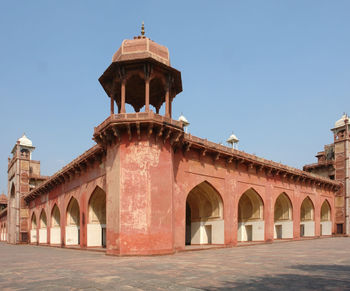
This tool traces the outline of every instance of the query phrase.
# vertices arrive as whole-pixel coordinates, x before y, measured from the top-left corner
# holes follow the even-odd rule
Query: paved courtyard
[[[4,243],[0,243],[0,290],[157,290],[312,290],[350,290],[350,238],[329,238],[323,239],[275,243],[232,248],[185,252],[169,256],[139,257],[117,257],[105,256],[104,253],[24,245],[8,245]]]

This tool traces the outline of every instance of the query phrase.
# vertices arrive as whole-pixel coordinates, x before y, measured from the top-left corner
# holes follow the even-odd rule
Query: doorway
[[[275,226],[277,239],[282,239],[283,235],[282,234],[282,225],[277,225]]]
[[[300,237],[304,237],[305,233],[305,231],[304,224],[301,224],[300,227]]]
[[[205,229],[206,240],[208,244],[212,244],[212,225],[207,225],[206,224]]]
[[[252,225],[246,225],[245,227],[246,231],[247,241],[252,241],[253,239],[252,237],[253,229]]]

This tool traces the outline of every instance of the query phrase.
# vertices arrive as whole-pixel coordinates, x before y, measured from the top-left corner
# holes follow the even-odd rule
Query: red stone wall
[[[72,197],[77,199],[80,209],[80,246],[84,249],[87,245],[87,226],[89,198],[97,185],[106,192],[107,224],[107,253],[115,255],[141,255],[171,253],[185,248],[186,198],[190,191],[199,184],[206,181],[218,192],[223,201],[224,241],[227,246],[237,245],[238,203],[241,196],[246,190],[253,188],[260,196],[264,204],[265,241],[272,241],[274,236],[274,205],[277,198],[282,192],[286,193],[293,207],[294,239],[300,239],[300,207],[306,197],[310,198],[314,206],[315,236],[320,236],[320,213],[322,204],[326,198],[331,207],[331,216],[334,223],[334,192],[316,185],[281,176],[277,172],[273,175],[242,163],[228,163],[223,158],[216,159],[210,154],[205,154],[195,149],[184,151],[178,146],[175,151],[168,141],[142,132],[140,136],[132,136],[130,141],[128,133],[122,136],[121,141],[117,139],[106,145],[106,155],[101,162],[97,162],[55,187],[47,193],[35,198],[29,205],[30,209],[29,218],[35,213],[38,226],[40,214],[43,208],[47,217],[48,243],[50,239],[51,212],[55,204],[59,207],[61,218],[61,239],[63,244],[65,240],[65,233],[67,206]]]
[[[300,218],[300,208],[303,201],[306,197],[310,197],[314,205],[315,211],[315,235],[320,236],[320,218],[321,206],[325,199],[330,203],[332,220],[334,222],[334,195],[330,190],[326,190],[318,187],[289,181],[278,176],[268,176],[263,172],[258,172],[254,169],[248,169],[246,165],[229,164],[228,167],[223,160],[214,161],[213,157],[209,156],[202,156],[200,152],[190,151],[184,155],[180,150],[175,154],[174,169],[174,205],[175,227],[175,249],[183,249],[185,245],[185,223],[186,199],[189,192],[197,185],[204,181],[208,182],[220,193],[224,206],[225,236],[225,244],[234,246],[237,242],[237,226],[238,204],[240,198],[243,193],[251,187],[259,194],[263,201],[264,206],[265,236],[265,241],[272,241],[274,232],[274,204],[279,195],[284,192],[288,195],[293,207],[294,237],[297,240],[300,236],[299,230]]]

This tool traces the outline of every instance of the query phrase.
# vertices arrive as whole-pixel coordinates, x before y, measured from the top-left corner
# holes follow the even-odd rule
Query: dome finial
[[[145,35],[144,22],[143,20],[141,28],[141,35],[144,36]]]

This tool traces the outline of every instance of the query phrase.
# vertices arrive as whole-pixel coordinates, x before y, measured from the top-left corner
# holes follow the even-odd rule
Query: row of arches
[[[80,219],[81,213],[78,201],[72,196],[68,204],[63,217],[61,216],[61,212],[56,203],[52,208],[50,215],[50,220],[48,221],[46,213],[44,209],[41,210],[38,221],[36,215],[33,211],[31,218],[30,243],[35,243],[57,245],[80,245],[80,237],[81,223]],[[86,228],[87,234],[87,247],[106,247],[106,194],[100,187],[96,187],[89,200],[88,207],[88,216]],[[48,231],[49,230],[50,234],[48,237]]]
[[[78,200],[72,197],[64,209],[60,209],[56,203],[47,213],[43,207],[40,212],[33,212],[31,219],[30,242],[35,243],[58,245],[80,245],[80,237],[86,239],[86,247],[106,247],[106,193],[97,186],[91,195],[87,205],[87,212],[81,210]],[[315,236],[315,207],[310,197],[306,197],[301,204],[294,205],[288,194],[284,192],[280,193],[274,202],[271,215],[266,216],[265,211],[267,211],[264,201],[255,189],[251,188],[242,193],[235,209],[237,216],[233,215],[236,220],[233,224],[237,226],[237,241],[241,242],[250,241],[265,241],[265,225],[270,229],[269,236],[271,236],[272,227],[271,223],[273,217],[274,239],[291,239],[296,232],[295,228],[300,226],[300,236],[310,237]],[[185,244],[225,244],[225,223],[224,202],[219,192],[209,183],[204,181],[192,189],[186,197],[186,222],[182,225],[186,227]],[[320,222],[321,235],[332,235],[331,204],[325,198],[316,219]],[[292,212],[299,207],[300,210]],[[299,217],[293,217],[293,213]]]
[[[203,182],[191,190],[187,196],[186,205],[186,234],[185,241],[187,245],[192,244],[224,244],[224,229],[223,202],[219,193],[207,182]],[[238,202],[237,225],[237,241],[241,242],[248,241],[265,241],[265,235],[264,206],[263,200],[256,190],[250,188],[242,194]],[[293,238],[293,229],[295,226],[293,218],[293,205],[288,195],[283,191],[277,198],[274,204],[273,215],[274,213],[274,239],[289,239]],[[311,199],[307,196],[303,201],[300,207],[300,236],[310,237],[315,236],[315,208]],[[325,198],[320,210],[320,223],[321,235],[332,235],[331,207],[329,203]]]

